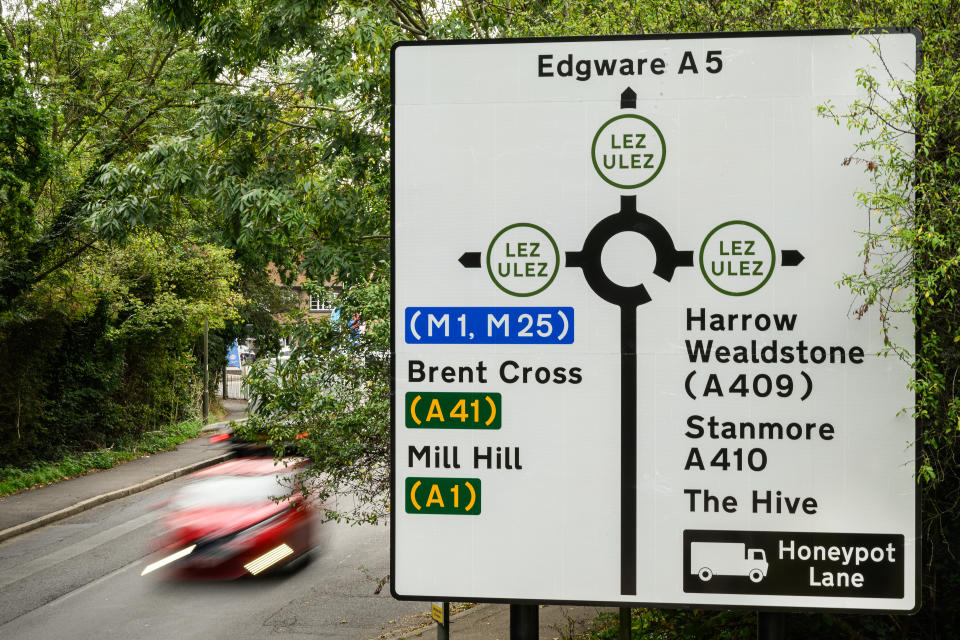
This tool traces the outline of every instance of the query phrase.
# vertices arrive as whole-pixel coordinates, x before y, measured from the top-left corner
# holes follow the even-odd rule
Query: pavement
[[[210,435],[228,427],[231,421],[242,421],[246,416],[246,401],[227,399],[222,401],[227,412],[223,420],[206,426],[202,437],[185,442],[173,450],[147,456],[107,469],[0,498],[0,541],[6,540],[111,501],[145,490],[200,469],[229,459],[233,454],[225,442],[210,443]],[[508,604],[481,603],[450,616],[450,640],[510,640],[510,617]],[[540,640],[569,640],[574,633],[584,630],[600,611],[617,611],[609,608],[540,605],[538,609],[539,635]],[[438,627],[425,615],[405,625],[399,620],[396,631],[381,635],[382,640],[407,640],[436,637]]]
[[[98,505],[142,491],[227,459],[232,455],[227,444],[209,442],[209,435],[225,428],[231,420],[243,420],[246,416],[246,400],[226,399],[222,401],[227,413],[222,421],[204,426],[204,437],[182,443],[177,449],[139,458],[110,469],[97,471],[78,477],[20,492],[0,499],[0,541],[5,540],[82,512]]]
[[[510,631],[510,608],[509,604],[481,603],[470,608],[450,616],[449,640],[511,640]],[[558,605],[538,605],[539,640],[572,640],[574,636],[590,628],[592,621],[602,612],[616,613],[618,609],[609,607],[593,607]],[[435,638],[441,639],[436,623],[432,623],[415,628],[402,628],[388,634],[381,635],[378,640],[431,640]]]

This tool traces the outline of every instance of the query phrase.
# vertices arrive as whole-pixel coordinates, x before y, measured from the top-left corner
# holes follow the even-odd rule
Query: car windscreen
[[[273,474],[261,476],[222,476],[199,479],[183,487],[172,500],[171,507],[179,509],[238,506],[264,503],[288,496],[291,492],[293,474]]]

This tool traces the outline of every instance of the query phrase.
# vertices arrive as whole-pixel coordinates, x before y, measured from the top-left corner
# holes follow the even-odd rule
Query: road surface
[[[0,638],[48,640],[56,638],[111,640],[259,639],[285,636],[361,640],[419,622],[414,617],[429,610],[429,603],[399,602],[390,598],[388,586],[376,594],[378,580],[389,574],[389,526],[322,524],[314,562],[291,576],[225,582],[166,582],[154,573],[141,578],[159,515],[157,505],[187,481],[180,479],[132,496],[106,504],[0,544]]]

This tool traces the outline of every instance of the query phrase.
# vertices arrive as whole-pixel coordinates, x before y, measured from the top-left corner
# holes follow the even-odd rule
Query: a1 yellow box
[[[405,479],[405,513],[418,514],[479,515],[481,511],[481,481],[476,478],[442,478],[413,477]]]

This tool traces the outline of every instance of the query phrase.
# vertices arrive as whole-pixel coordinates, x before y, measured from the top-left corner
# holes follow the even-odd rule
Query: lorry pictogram
[[[764,550],[759,548],[748,548],[745,543],[731,542],[692,542],[690,548],[690,572],[697,575],[703,583],[710,581],[714,575],[721,576],[748,576],[751,582],[758,583],[766,577],[769,567]]]

